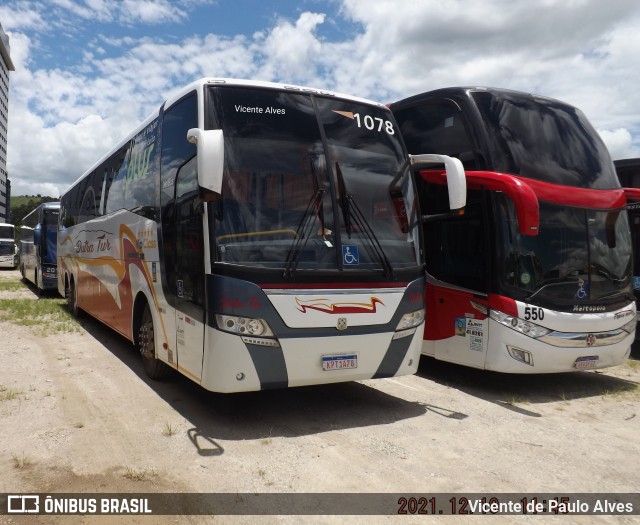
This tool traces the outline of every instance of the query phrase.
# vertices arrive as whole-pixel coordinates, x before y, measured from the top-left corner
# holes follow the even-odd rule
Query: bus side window
[[[457,105],[447,100],[437,100],[419,107],[412,107],[398,112],[398,120],[401,124],[408,150],[413,154],[422,154],[433,153],[442,154],[458,158],[463,164],[465,170],[483,169],[484,162],[470,136],[462,113]]]
[[[84,222],[93,219],[100,215],[98,209],[100,202],[100,194],[102,190],[102,179],[98,173],[99,172],[94,172],[87,177],[81,204],[80,205],[79,215],[80,217],[79,222]]]
[[[106,214],[114,212],[125,207],[126,176],[129,162],[130,144],[129,142],[117,156],[116,161],[109,175],[106,191],[107,191],[105,209]]]
[[[156,185],[157,167],[156,163],[157,153],[156,141],[157,137],[157,120],[150,124],[134,138],[130,156],[125,187],[125,197],[126,209],[150,219],[156,219]]]

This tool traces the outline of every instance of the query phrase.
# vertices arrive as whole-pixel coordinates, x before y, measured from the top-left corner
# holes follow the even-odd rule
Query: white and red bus
[[[440,217],[445,176],[435,169],[421,170],[416,177],[421,208],[431,218],[424,228],[427,275],[427,313],[422,353],[443,360],[483,369],[514,373],[541,373],[603,368],[620,364],[628,357],[635,330],[636,308],[632,291],[632,251],[625,196],[607,149],[581,111],[560,101],[519,92],[486,88],[445,88],[411,97],[391,105],[409,152],[434,151],[460,159],[465,167],[468,190],[464,215]]]
[[[74,312],[85,311],[127,337],[140,349],[147,373],[157,379],[173,368],[209,390],[221,392],[249,391],[412,374],[418,368],[423,330],[425,282],[417,199],[409,165],[447,160],[452,209],[463,207],[466,194],[464,172],[459,161],[438,156],[408,157],[389,108],[366,100],[303,87],[227,79],[202,79],[183,88],[85,173],[62,197],[58,237],[58,287]]]

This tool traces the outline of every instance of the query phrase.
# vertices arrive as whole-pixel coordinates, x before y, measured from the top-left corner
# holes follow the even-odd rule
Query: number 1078
[[[374,131],[374,130],[379,132],[383,130],[389,134],[394,136],[395,132],[393,122],[383,119],[379,117],[373,117],[370,115],[366,115],[362,116],[358,113],[354,113],[354,118],[359,128],[364,127],[370,131]]]

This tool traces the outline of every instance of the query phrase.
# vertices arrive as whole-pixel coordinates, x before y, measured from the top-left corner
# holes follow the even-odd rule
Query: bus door
[[[199,198],[199,188],[197,178],[197,158],[194,157],[178,171],[175,188],[176,280],[176,310],[176,343],[178,367],[184,373],[197,380],[201,380],[204,342],[205,300],[203,214],[203,207]]]
[[[486,197],[482,191],[468,188],[467,205],[463,215],[446,217],[426,222],[424,228],[427,277],[426,297],[427,315],[425,326],[425,352],[440,359],[480,368],[484,368],[489,336],[488,299],[490,249],[488,245],[486,214],[482,207]],[[446,192],[446,186],[428,183],[424,191],[438,199],[436,193]]]
[[[164,266],[163,285],[167,302],[167,326],[175,323],[175,338],[170,343],[170,347],[175,349],[175,356],[168,354],[168,360],[182,372],[197,382],[201,381],[204,344],[204,263],[203,218],[198,195],[196,146],[187,140],[187,130],[197,127],[197,97],[194,91],[162,113],[161,199],[162,211],[162,256]],[[168,333],[174,332],[169,328]]]

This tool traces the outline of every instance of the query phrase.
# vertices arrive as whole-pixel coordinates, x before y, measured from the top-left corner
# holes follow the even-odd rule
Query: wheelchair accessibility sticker
[[[589,283],[585,282],[581,277],[578,281],[578,288],[576,293],[575,296],[577,299],[582,300],[587,299],[589,295]]]
[[[346,265],[359,265],[359,253],[357,245],[342,245],[342,251],[343,263]]]

